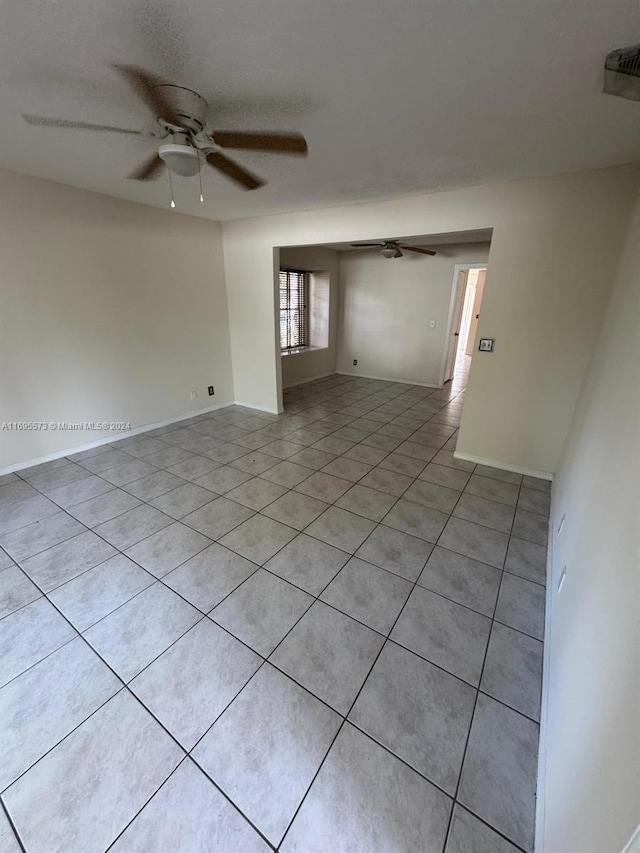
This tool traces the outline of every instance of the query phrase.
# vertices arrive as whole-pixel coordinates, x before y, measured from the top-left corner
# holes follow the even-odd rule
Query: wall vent
[[[611,51],[607,56],[605,62],[605,76],[603,92],[632,100],[640,101],[640,43],[629,47]]]

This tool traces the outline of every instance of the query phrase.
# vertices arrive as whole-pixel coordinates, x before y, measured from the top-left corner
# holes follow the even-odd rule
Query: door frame
[[[448,315],[443,353],[439,378],[439,386],[442,387],[445,381],[445,374],[452,344],[452,337],[454,330],[454,322],[461,322],[461,311],[456,319],[455,315],[455,311],[458,298],[461,294],[460,272],[478,269],[488,269],[488,261],[481,263],[464,263],[454,265],[454,269]],[[460,303],[461,310],[464,302],[463,299]],[[464,288],[466,291],[466,278]]]

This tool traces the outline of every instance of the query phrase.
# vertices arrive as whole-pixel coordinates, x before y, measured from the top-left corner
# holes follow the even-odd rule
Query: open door
[[[458,272],[457,284],[455,290],[446,361],[443,380],[443,384],[451,380],[453,375],[458,345],[464,300],[469,273],[469,269],[463,269]]]
[[[483,294],[486,272],[486,268],[478,271],[470,323],[466,343],[466,347],[465,351],[466,355],[473,355],[474,347],[476,336],[477,326],[480,314],[480,310]]]

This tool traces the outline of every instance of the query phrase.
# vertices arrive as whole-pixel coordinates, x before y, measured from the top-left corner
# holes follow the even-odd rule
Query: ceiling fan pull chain
[[[171,195],[170,207],[174,210],[176,206],[174,198],[173,191],[171,171],[170,169],[167,169],[168,177],[169,177],[170,197]]]
[[[202,173],[200,153],[198,149],[198,164],[199,168],[198,170],[200,190],[200,202],[202,203],[204,202],[202,182]]]

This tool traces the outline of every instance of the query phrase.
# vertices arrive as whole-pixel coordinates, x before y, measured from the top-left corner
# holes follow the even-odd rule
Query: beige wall
[[[411,198],[223,223],[223,233],[235,388],[238,400],[274,410],[280,405],[278,374],[279,357],[274,322],[274,246],[343,242],[397,234],[436,234],[454,231],[493,228],[489,277],[477,334],[497,339],[495,353],[474,359],[458,448],[461,452],[523,469],[550,472],[556,471],[579,388],[605,304],[606,286],[619,253],[623,229],[628,219],[640,173],[637,165],[604,170],[429,194]]]
[[[137,427],[192,411],[189,390],[198,390],[198,405],[227,402],[235,397],[240,402],[274,411],[280,404],[281,370],[274,305],[279,254],[275,247],[350,241],[390,234],[438,233],[493,227],[490,273],[478,333],[496,339],[496,352],[474,360],[458,447],[461,453],[522,469],[554,472],[605,303],[606,290],[640,174],[636,166],[432,194],[376,203],[224,223],[224,273],[217,224],[6,173],[0,179],[3,308],[1,417],[5,420],[127,420]],[[3,466],[100,438],[102,433],[32,434],[2,436]],[[210,382],[216,386],[216,398],[203,397]],[[226,274],[230,322],[227,326],[224,281]]]
[[[548,594],[543,722],[540,758],[541,795],[538,822],[538,850],[542,853],[620,853],[640,821],[640,531],[640,209],[639,205],[571,426],[553,493],[551,572]],[[556,589],[564,565],[568,570],[561,594]],[[561,535],[555,535],[563,514],[567,518]]]
[[[383,258],[378,251],[340,252],[340,331],[338,351],[338,372],[415,383],[437,387],[441,376],[455,265],[466,263],[481,263],[488,260],[489,244],[429,245],[438,252],[433,258],[407,252],[402,258],[390,260]],[[435,320],[435,328],[429,328],[429,320]],[[358,360],[357,367],[352,364],[354,358]]]
[[[336,372],[339,278],[339,253],[321,246],[310,246],[308,247],[280,248],[280,265],[304,270],[326,272],[329,277],[329,334],[327,347],[303,353],[283,356],[281,360],[282,380],[282,388],[288,387]]]
[[[131,421],[132,428],[177,417],[197,408],[234,400],[220,232],[218,224],[17,175],[0,172],[0,373],[0,421]],[[109,432],[4,432],[0,432],[1,456],[0,468],[101,439]],[[215,397],[207,397],[207,385],[215,386]],[[198,401],[190,402],[190,390],[197,390]]]

